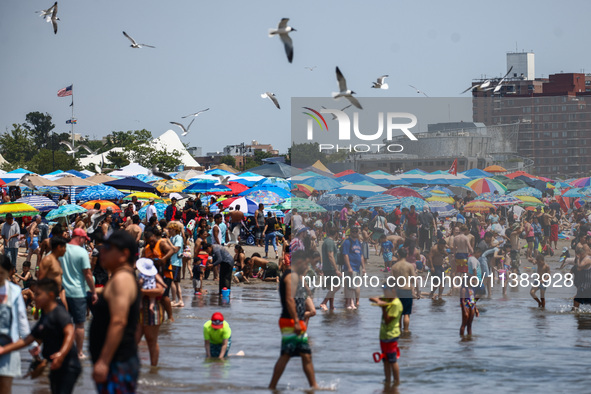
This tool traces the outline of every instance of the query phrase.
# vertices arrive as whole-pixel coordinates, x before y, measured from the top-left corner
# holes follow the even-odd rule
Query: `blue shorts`
[[[211,344],[210,342],[210,353],[211,357],[216,358],[220,356],[220,353],[222,348],[222,344]],[[227,357],[231,346],[231,336],[228,340],[228,343],[226,351],[223,357]]]
[[[413,296],[411,290],[398,289],[396,290],[397,294],[397,295],[401,302],[403,307],[402,315],[410,315],[412,312],[413,300]]]
[[[179,282],[181,281],[181,274],[182,266],[172,266],[173,271],[173,281],[178,283]]]
[[[87,302],[87,298],[74,298],[66,297],[66,300],[68,307],[69,314],[71,315],[74,324],[80,324],[86,322]]]
[[[125,394],[130,393],[136,393],[137,389],[137,382],[139,375],[140,364],[138,357],[134,355],[128,360],[120,362],[111,362],[107,377],[107,381],[96,385],[98,394],[111,393]]]

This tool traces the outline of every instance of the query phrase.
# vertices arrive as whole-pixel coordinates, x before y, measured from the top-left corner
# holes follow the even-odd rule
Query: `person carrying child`
[[[400,335],[400,319],[403,308],[401,301],[397,296],[395,288],[384,285],[384,297],[379,297],[370,298],[371,304],[382,308],[382,314],[379,337],[381,353],[377,353],[384,364],[385,383],[390,384],[393,376],[395,386],[400,383],[399,368],[397,361],[400,356],[398,345],[398,339]],[[379,360],[374,353],[374,361],[378,362]]]
[[[138,281],[141,289],[146,290],[156,289],[157,285],[156,285],[158,281],[163,287],[167,286],[158,274],[158,270],[155,266],[152,260],[147,258],[141,258],[136,261],[136,267],[139,272],[138,277]],[[157,300],[153,297],[149,297],[149,309],[151,313],[154,313],[154,308]]]

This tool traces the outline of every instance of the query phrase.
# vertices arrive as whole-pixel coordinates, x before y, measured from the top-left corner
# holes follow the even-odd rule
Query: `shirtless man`
[[[396,288],[396,293],[402,304],[403,308],[400,326],[403,327],[404,332],[409,332],[410,316],[412,309],[414,293],[421,290],[419,288],[414,286],[414,282],[411,278],[416,276],[416,271],[414,265],[410,264],[406,259],[408,251],[404,248],[400,248],[397,253],[399,258],[397,262],[391,267],[391,275],[395,278]],[[398,286],[399,284],[404,286]]]
[[[46,278],[52,279],[56,281],[60,290],[59,297],[64,307],[67,309],[67,305],[65,291],[62,287],[62,277],[63,271],[59,259],[61,257],[66,253],[66,249],[67,241],[63,238],[54,236],[50,239],[51,247],[51,253],[44,257],[40,262],[37,277],[37,281]]]
[[[41,242],[40,247],[39,258],[40,262],[43,259],[44,255],[51,252],[51,238],[47,237],[49,238],[47,238]],[[61,225],[57,225],[52,228],[52,229],[51,233],[52,237],[63,237],[64,231],[63,232]],[[34,268],[33,271],[35,270]]]
[[[466,235],[467,227],[466,225],[462,225],[458,230],[457,226],[454,230],[454,235],[451,239],[450,248],[455,255],[454,265],[452,263],[452,276],[456,276],[459,274],[463,274],[468,272],[468,255],[474,252],[469,239]]]
[[[241,230],[242,223],[245,219],[244,212],[240,211],[240,207],[241,206],[237,205],[235,210],[229,212],[230,220],[230,237],[231,239],[229,243],[239,244],[240,228]]]
[[[538,278],[539,282],[539,287],[532,286],[530,294],[534,300],[538,303],[538,307],[545,308],[545,291],[549,284],[550,274],[550,267],[545,263],[543,254],[538,254],[535,259],[531,257],[528,258],[529,261],[537,266],[537,272],[539,276]],[[536,297],[536,292],[540,289],[540,298]],[[545,277],[548,280],[544,280]],[[544,274],[549,274],[545,276]]]
[[[514,223],[512,227],[511,232],[509,237],[511,245],[511,271],[515,273],[519,273],[519,244],[520,236],[524,228],[518,223]]]
[[[575,248],[575,253],[579,255],[578,250],[580,249],[584,251],[586,255],[591,255],[591,249],[588,244],[588,235],[586,234],[581,234],[579,238],[579,242],[577,244]]]
[[[387,235],[387,240],[391,242],[394,246],[393,250],[395,251],[398,250],[399,246],[403,244],[404,243],[404,239],[403,237],[396,234],[389,234],[391,235]]]
[[[443,281],[444,271],[443,266],[445,258],[448,254],[446,249],[447,249],[446,241],[444,239],[440,239],[437,244],[432,247],[429,254],[427,256],[427,262],[430,268],[432,275],[441,278],[438,288],[438,297],[434,297],[435,289],[434,287],[429,295],[434,301],[438,299],[437,298],[441,300],[444,288]]]
[[[138,246],[142,235],[142,231],[139,225],[140,221],[140,219],[138,215],[137,214],[132,217],[132,224],[128,225],[125,231],[131,234],[134,238]]]
[[[465,227],[465,229],[464,234],[468,237],[470,245],[474,251],[475,245],[475,238],[473,234],[471,234],[469,228],[466,226],[462,226],[462,228]]]

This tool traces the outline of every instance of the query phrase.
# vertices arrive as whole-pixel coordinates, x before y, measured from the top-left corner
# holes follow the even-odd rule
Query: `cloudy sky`
[[[210,111],[198,117],[184,141],[191,146],[203,146],[203,152],[221,150],[225,144],[255,141],[272,144],[284,153],[290,143],[290,97],[329,97],[337,88],[334,69],[338,65],[359,97],[416,97],[409,84],[415,85],[434,97],[455,97],[475,79],[484,76],[501,76],[506,70],[506,51],[533,50],[536,55],[536,77],[559,72],[591,72],[591,52],[585,49],[591,30],[588,20],[591,1],[570,1],[567,8],[560,1],[347,1],[243,1],[59,0],[60,21],[58,35],[34,11],[51,7],[52,0],[1,0],[0,5],[0,70],[0,126],[4,129],[24,120],[26,113],[34,111],[50,112],[59,132],[70,131],[64,121],[70,117],[70,99],[55,96],[59,89],[74,83],[76,132],[98,138],[114,131],[147,128],[157,137],[171,127],[168,121],[180,121],[183,115],[209,107]],[[293,63],[289,65],[279,38],[266,35],[284,17],[289,17],[291,26],[298,30],[292,34],[295,50]],[[383,74],[389,74],[389,91],[370,89],[371,81]],[[157,48],[132,49],[122,33],[123,29],[141,43],[153,45]],[[259,97],[264,90],[275,92],[283,109],[277,110],[270,101]],[[312,73],[304,67],[317,66]]]

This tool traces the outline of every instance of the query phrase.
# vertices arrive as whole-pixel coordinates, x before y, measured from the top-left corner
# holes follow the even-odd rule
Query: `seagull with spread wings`
[[[412,85],[407,85],[412,88],[416,91],[417,94],[422,94],[426,97],[429,97],[425,92],[420,90],[416,87]]]
[[[78,152],[81,147],[82,146],[79,146],[75,148],[69,142],[65,141],[60,141],[60,144],[65,145],[69,150],[65,152],[68,154],[74,154]]]
[[[184,116],[181,118],[186,118],[191,116],[195,117],[200,116],[198,115],[209,110],[209,108],[206,108],[206,109],[198,111],[198,112]]]
[[[354,106],[360,109],[363,109],[361,105],[357,99],[353,95],[355,92],[347,88],[346,80],[337,65],[336,70],[336,75],[340,91],[337,93],[333,93],[333,98],[337,99],[343,97],[350,101]]]
[[[293,59],[293,45],[291,37],[290,38],[289,33],[297,30],[287,25],[289,18],[282,18],[278,25],[277,29],[269,29],[269,38],[275,35],[279,35],[280,38],[284,45],[285,51],[289,62],[291,63]]]
[[[173,179],[171,176],[163,172],[159,171],[158,167],[156,166],[154,166],[151,171],[151,174],[155,176],[160,177],[164,179],[169,180]]]
[[[380,77],[378,77],[376,82],[373,82],[373,86],[371,86],[371,88],[375,88],[387,90],[389,87],[387,83],[384,83],[385,79],[389,76],[388,75],[384,75]]]
[[[150,45],[144,44],[139,44],[130,36],[124,31],[123,30],[123,35],[129,39],[132,43],[130,46],[133,48],[140,48],[144,47],[155,48],[155,47]]]
[[[269,98],[274,104],[279,110],[280,108],[280,106],[276,97],[274,93],[270,92],[266,92],[262,94],[261,93],[261,98]]]
[[[172,124],[179,126],[183,131],[182,136],[186,136],[188,133],[193,122],[194,122],[195,118],[194,117],[185,129],[185,126],[180,123],[176,122],[169,122]]]

